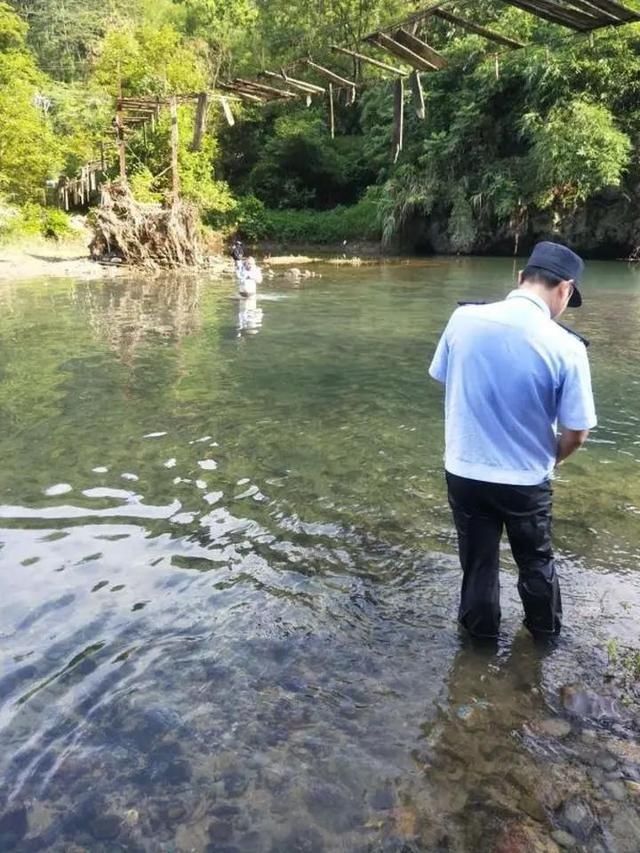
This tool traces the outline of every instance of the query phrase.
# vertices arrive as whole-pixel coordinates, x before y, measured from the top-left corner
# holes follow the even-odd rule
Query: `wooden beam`
[[[335,45],[331,45],[331,50],[335,52],[350,56],[380,69],[399,76],[407,76],[408,72],[405,70],[396,66],[393,66],[364,54]]]
[[[577,12],[569,12],[557,4],[540,0],[506,0],[507,3],[545,20],[580,31],[585,31],[593,28],[594,24],[594,19]]]
[[[353,81],[343,77],[324,67],[316,63],[310,59],[306,59],[305,61],[308,66],[313,69],[319,74],[338,86],[355,87],[356,83]]]
[[[617,24],[623,21],[632,20],[639,17],[636,13],[633,13],[623,5],[607,0],[570,0],[570,4],[577,9],[600,18],[604,19],[603,23]]]
[[[433,71],[437,70],[435,66],[425,60],[420,56],[396,41],[384,33],[378,32],[368,37],[369,41],[377,45],[386,51],[404,60],[414,69],[425,71]]]
[[[326,88],[287,76],[283,76],[283,72],[279,73],[265,70],[260,72],[260,76],[264,76],[286,82],[289,87],[297,89],[307,94],[326,94]]]
[[[254,90],[259,93],[263,93],[267,95],[274,95],[285,98],[296,98],[296,93],[286,90],[242,78],[235,78],[233,82],[243,87],[248,90]]]
[[[606,10],[612,14],[618,16],[619,20],[627,21],[640,20],[640,13],[631,9],[615,0],[590,0],[591,4],[600,9]]]
[[[393,33],[393,38],[400,43],[424,59],[436,68],[441,69],[446,66],[446,59],[421,39],[404,29],[400,28]]]
[[[268,100],[273,100],[273,97],[268,97],[263,94],[259,95],[254,92],[247,91],[244,87],[241,87],[236,84],[229,84],[218,82],[216,87],[226,92],[231,92],[244,99],[259,103],[263,103]]]
[[[515,49],[524,47],[523,43],[507,37],[481,26],[442,9],[435,9],[433,13],[436,16],[468,31],[481,36],[486,39]]]

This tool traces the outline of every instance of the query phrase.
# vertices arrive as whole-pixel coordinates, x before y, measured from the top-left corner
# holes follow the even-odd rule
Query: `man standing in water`
[[[588,359],[584,343],[554,322],[568,306],[579,307],[583,302],[578,287],[585,264],[566,246],[549,242],[537,243],[525,269],[519,274],[519,286],[501,302],[457,308],[439,341],[429,372],[432,377],[445,385],[445,464],[449,501],[454,516],[463,575],[458,621],[476,638],[496,638],[500,626],[499,545],[504,526],[519,570],[518,589],[525,611],[525,624],[534,636],[552,636],[560,632],[562,607],[551,542],[552,494],[550,479],[554,468],[582,445],[596,422]]]

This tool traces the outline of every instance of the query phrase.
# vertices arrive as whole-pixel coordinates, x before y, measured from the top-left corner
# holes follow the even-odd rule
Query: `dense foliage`
[[[0,208],[5,211],[41,201],[46,180],[74,174],[107,140],[108,171],[117,173],[112,120],[115,95],[161,95],[200,91],[231,75],[250,75],[265,67],[277,68],[312,51],[315,57],[361,83],[356,104],[348,105],[341,91],[336,106],[336,138],[329,137],[325,99],[261,106],[232,103],[237,124],[227,127],[219,102],[212,102],[202,150],[191,151],[194,106],[180,106],[180,167],[182,192],[201,207],[205,221],[215,227],[240,228],[248,238],[272,237],[323,242],[382,237],[388,244],[399,239],[414,248],[464,252],[492,249],[507,250],[539,233],[559,233],[588,251],[617,253],[634,247],[639,229],[640,24],[608,29],[583,37],[493,0],[478,0],[473,10],[466,4],[464,13],[530,45],[525,50],[496,52],[496,45],[433,17],[426,24],[425,38],[448,58],[447,69],[422,76],[428,117],[419,120],[406,93],[405,147],[396,165],[391,162],[392,88],[381,72],[330,52],[332,43],[356,45],[364,34],[411,11],[403,0],[328,0],[320,5],[292,0],[43,0],[0,0]],[[128,133],[128,161],[132,188],[142,200],[162,199],[168,191],[168,117],[163,115],[153,131]],[[309,74],[296,65],[298,76]]]

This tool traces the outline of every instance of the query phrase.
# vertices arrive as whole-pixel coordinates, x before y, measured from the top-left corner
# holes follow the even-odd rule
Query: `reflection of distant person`
[[[239,279],[238,292],[241,297],[255,296],[257,292],[257,286],[262,283],[263,279],[262,271],[257,265],[253,257],[249,257],[244,263],[239,273]]]
[[[500,626],[499,545],[504,526],[519,570],[518,588],[525,612],[525,625],[536,636],[549,636],[560,632],[562,608],[551,540],[552,500],[551,477],[554,468],[582,445],[596,421],[587,354],[584,344],[553,321],[568,307],[579,307],[583,301],[578,289],[584,262],[566,246],[549,242],[538,243],[519,278],[519,286],[502,301],[493,304],[464,306],[454,312],[441,338],[430,367],[431,376],[445,385],[446,479],[456,528],[463,575],[459,621],[473,636],[496,637]]]
[[[231,249],[231,257],[233,258],[235,265],[236,273],[239,275],[243,267],[244,253],[244,247],[242,243],[238,238],[233,243]]]
[[[238,336],[240,337],[243,333],[251,335],[257,334],[262,326],[263,314],[263,310],[257,307],[257,296],[253,294],[239,300],[238,317]]]

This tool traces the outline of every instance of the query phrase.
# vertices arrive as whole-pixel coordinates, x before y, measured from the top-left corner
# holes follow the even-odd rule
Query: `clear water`
[[[0,289],[0,848],[21,850],[262,851],[555,850],[549,834],[561,825],[561,800],[577,790],[593,804],[599,827],[583,849],[637,851],[638,798],[609,801],[591,772],[600,750],[633,749],[633,729],[621,722],[600,732],[597,749],[588,743],[597,720],[570,718],[572,734],[556,738],[540,725],[561,712],[561,688],[602,671],[608,639],[640,645],[640,271],[616,264],[591,264],[583,309],[570,319],[593,342],[590,350],[600,423],[587,447],[564,467],[556,489],[556,537],[567,625],[560,647],[545,655],[523,633],[512,564],[505,550],[503,589],[504,636],[497,653],[482,655],[464,645],[455,626],[459,572],[441,472],[442,440],[441,391],[426,378],[426,362],[457,299],[498,298],[512,286],[514,266],[503,260],[436,261],[344,270],[323,268],[323,277],[296,287],[279,278],[263,286],[259,314],[239,318],[230,283],[195,279],[25,282]],[[520,833],[532,833],[540,847],[513,847]]]

